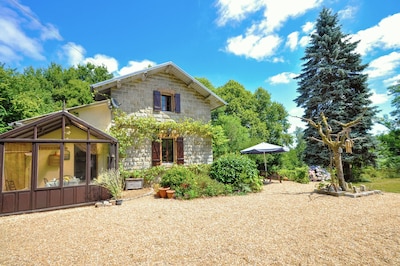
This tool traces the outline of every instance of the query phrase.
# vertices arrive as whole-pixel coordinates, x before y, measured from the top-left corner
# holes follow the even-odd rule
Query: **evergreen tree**
[[[321,122],[321,112],[331,121],[338,121],[344,123],[351,121],[364,112],[364,116],[358,125],[352,128],[351,138],[361,138],[354,143],[353,154],[343,154],[344,170],[346,179],[351,180],[350,165],[357,167],[368,164],[374,163],[375,156],[372,152],[374,146],[374,142],[368,132],[372,125],[372,119],[377,112],[375,108],[371,106],[371,102],[369,98],[371,94],[367,85],[367,75],[362,73],[368,65],[361,63],[361,56],[355,52],[358,42],[351,42],[349,36],[342,33],[337,16],[327,9],[323,9],[320,13],[316,25],[316,30],[311,36],[310,42],[305,51],[305,56],[301,59],[306,62],[302,65],[301,74],[297,77],[299,86],[297,90],[299,95],[295,100],[298,107],[304,108],[304,118],[311,119],[316,122]],[[318,137],[316,130],[308,125],[304,133],[307,144],[304,156],[305,162],[311,165],[329,165],[331,156],[329,149],[321,143],[314,141],[309,137]],[[331,123],[333,133],[340,131],[340,125],[336,123]]]

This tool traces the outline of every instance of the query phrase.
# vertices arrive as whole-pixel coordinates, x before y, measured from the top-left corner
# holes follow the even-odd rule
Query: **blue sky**
[[[382,110],[381,115],[391,112],[390,97],[387,93],[387,87],[400,80],[400,2],[396,0],[211,0],[151,0],[141,1],[121,0],[117,1],[71,0],[0,0],[0,61],[8,66],[20,70],[27,66],[47,67],[52,61],[67,67],[88,62],[106,65],[116,76],[130,73],[148,66],[172,61],[193,77],[207,77],[217,88],[232,79],[240,83],[249,91],[262,87],[270,92],[273,100],[283,104],[291,115],[301,116],[302,112],[295,104],[297,82],[292,78],[300,73],[304,49],[308,44],[308,37],[322,8],[327,7],[338,13],[343,32],[350,35],[353,40],[360,40],[357,51],[362,55],[363,64],[368,62],[369,86],[373,94],[371,100]],[[301,124],[298,119],[290,118],[293,127]],[[375,131],[383,129],[376,126]]]

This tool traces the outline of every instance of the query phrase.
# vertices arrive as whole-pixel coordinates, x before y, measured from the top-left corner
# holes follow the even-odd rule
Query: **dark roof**
[[[94,136],[99,139],[108,140],[115,143],[118,141],[116,139],[102,131],[92,126],[84,121],[64,110],[63,110],[43,117],[28,124],[16,128],[4,133],[0,135],[0,141],[6,139],[36,139],[44,135],[61,128],[63,124],[63,119],[65,122],[65,126],[71,125],[76,127],[86,132],[90,131],[90,134]]]

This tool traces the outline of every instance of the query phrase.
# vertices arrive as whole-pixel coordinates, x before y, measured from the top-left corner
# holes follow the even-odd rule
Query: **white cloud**
[[[84,55],[86,52],[86,50],[80,45],[76,44],[72,42],[70,42],[68,43],[62,47],[63,53],[67,58],[67,60],[70,65],[77,66],[78,64],[82,64],[84,61]]]
[[[85,63],[85,64],[89,62],[97,66],[104,66],[107,68],[108,72],[113,73],[117,71],[118,71],[118,62],[115,58],[100,54],[97,54],[93,57],[95,58],[85,58],[83,62]]]
[[[366,72],[369,76],[369,78],[373,78],[382,77],[386,76],[392,73],[400,64],[400,53],[398,52],[392,52],[392,53],[380,57],[370,62]]]
[[[314,27],[315,23],[313,22],[306,22],[302,27],[302,31],[305,33],[309,34],[310,33],[314,30]]]
[[[338,11],[339,20],[350,19],[354,17],[356,12],[357,12],[358,8],[355,6],[347,6],[345,9]]]
[[[219,18],[217,19],[217,23],[219,26],[223,26],[229,21],[240,21],[246,18],[246,16],[254,12],[255,12],[261,8],[263,4],[263,0],[243,0],[239,1],[235,0],[219,0],[216,4],[218,10],[218,14]]]
[[[145,60],[139,61],[129,61],[127,66],[124,67],[119,70],[121,71],[118,71],[119,75],[124,75],[128,74],[145,69],[149,67],[150,66],[155,66],[157,63],[154,62],[146,59]]]
[[[290,124],[291,125],[288,131],[289,133],[293,133],[297,127],[304,129],[306,128],[307,124],[306,122],[305,122],[301,119],[298,117],[302,117],[304,113],[304,111],[303,109],[299,107],[296,107],[288,111],[289,114],[288,121]]]
[[[298,76],[294,73],[287,72],[283,72],[283,73],[278,74],[269,78],[268,81],[269,82],[273,85],[280,84],[286,84],[292,81],[294,77]]]
[[[55,26],[51,24],[44,25],[30,9],[30,8],[21,4],[17,0],[13,1],[6,1],[4,5],[0,7],[0,27],[1,31],[0,38],[0,57],[3,63],[17,63],[25,57],[28,57],[37,60],[45,60],[43,49],[44,41],[52,39],[58,40],[62,40],[62,38]]]
[[[244,37],[242,35],[228,39],[227,43],[226,50],[236,55],[243,56],[254,59],[258,60],[262,60],[268,57],[273,55],[275,51],[278,47],[281,42],[281,40],[278,36],[274,35],[261,36],[257,35],[248,35]]]
[[[356,51],[362,55],[366,54],[375,48],[391,49],[392,48],[400,48],[400,40],[398,32],[398,25],[400,25],[400,13],[398,13],[387,17],[381,20],[377,25],[367,29],[359,31],[351,37],[355,40],[360,40]]]
[[[373,102],[371,103],[377,105],[385,103],[389,101],[390,97],[387,93],[380,94],[375,91],[377,90],[371,90],[372,94],[370,97],[370,100]]]
[[[310,36],[304,36],[300,39],[299,43],[301,47],[305,47],[309,44],[310,40]]]
[[[396,85],[400,83],[400,74],[399,74],[395,76],[387,79],[383,81],[385,85],[389,87],[390,86]]]
[[[298,42],[299,34],[296,30],[295,32],[290,33],[287,38],[286,46],[288,46],[289,47],[291,51],[295,50],[295,47],[296,49]]]
[[[296,17],[302,15],[308,10],[319,6],[323,0],[305,0],[301,1],[285,0],[275,1],[277,0],[252,0],[241,1],[231,0],[219,0],[217,3],[219,17],[217,21],[219,26],[224,26],[230,21],[241,21],[246,19],[249,14],[263,10],[263,20],[255,22],[240,35],[228,39],[225,50],[236,55],[244,56],[248,58],[252,58],[258,60],[263,60],[273,55],[281,42],[281,38],[274,32],[280,29],[283,23],[290,18]],[[260,46],[261,44],[265,47]]]

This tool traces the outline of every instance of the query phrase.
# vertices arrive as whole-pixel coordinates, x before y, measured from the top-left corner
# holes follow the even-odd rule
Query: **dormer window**
[[[164,90],[160,91],[154,91],[153,94],[153,110],[156,111],[165,111],[179,113],[181,112],[180,107],[180,94],[174,92],[169,90]]]

